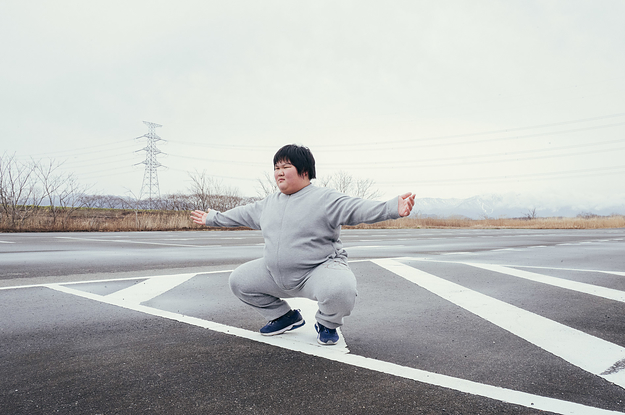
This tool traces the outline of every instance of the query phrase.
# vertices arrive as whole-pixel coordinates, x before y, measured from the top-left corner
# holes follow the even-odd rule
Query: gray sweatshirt
[[[222,213],[213,210],[209,211],[206,221],[207,226],[228,227],[244,226],[261,230],[265,241],[264,256],[266,266],[276,282],[282,289],[292,289],[297,287],[314,268],[330,259],[337,258],[347,259],[347,255],[339,238],[341,225],[356,225],[360,223],[373,223],[385,220],[399,218],[398,209],[398,197],[385,202],[380,202],[351,197],[331,189],[309,185],[295,193],[290,195],[277,192],[258,202],[234,208]]]

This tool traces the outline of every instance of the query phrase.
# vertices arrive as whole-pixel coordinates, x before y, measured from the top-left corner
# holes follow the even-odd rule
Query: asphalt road
[[[269,338],[256,333],[265,322],[228,292],[227,277],[234,266],[263,255],[260,232],[201,232],[0,234],[0,414],[438,414],[601,414],[625,412],[625,229],[607,230],[347,230],[342,237],[360,286],[356,308],[342,329],[342,342],[336,346],[317,346],[313,327],[315,304],[307,300],[292,301],[292,307],[301,309],[308,323],[300,330]]]

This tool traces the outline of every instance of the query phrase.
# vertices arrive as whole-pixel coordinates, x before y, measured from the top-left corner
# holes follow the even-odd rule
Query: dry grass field
[[[160,211],[112,209],[85,209],[73,210],[68,217],[58,213],[55,219],[47,209],[39,209],[12,226],[6,221],[0,222],[0,232],[59,232],[68,231],[79,232],[84,231],[101,232],[148,231],[177,231],[211,229],[191,223],[188,211]],[[377,223],[372,225],[360,225],[350,228],[365,229],[388,229],[411,228],[415,229],[438,228],[508,229],[512,228],[525,229],[580,229],[621,228],[625,227],[625,216],[615,215],[603,217],[547,218],[487,219],[475,220],[464,218],[405,218]]]
[[[620,228],[625,227],[625,216],[619,215],[605,217],[598,217],[584,218],[580,217],[570,218],[541,218],[527,219],[523,218],[509,219],[505,218],[495,219],[485,219],[475,220],[464,218],[447,218],[443,219],[435,218],[407,218],[391,221],[387,221],[372,225],[360,225],[356,228],[461,228],[484,229],[579,229]]]

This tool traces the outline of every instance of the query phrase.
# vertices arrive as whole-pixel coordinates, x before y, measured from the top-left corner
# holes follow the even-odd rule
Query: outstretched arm
[[[205,225],[206,224],[206,220],[208,213],[200,210],[196,210],[191,213],[191,218],[195,224]]]
[[[411,212],[414,205],[414,200],[416,195],[409,192],[399,196],[398,199],[398,214],[402,217],[408,216]]]

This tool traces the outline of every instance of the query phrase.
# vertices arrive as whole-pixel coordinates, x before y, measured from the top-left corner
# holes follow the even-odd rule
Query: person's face
[[[294,166],[288,161],[279,161],[274,167],[274,177],[279,190],[283,193],[289,195],[295,193],[310,184],[307,173],[303,176],[299,175],[295,166]]]

